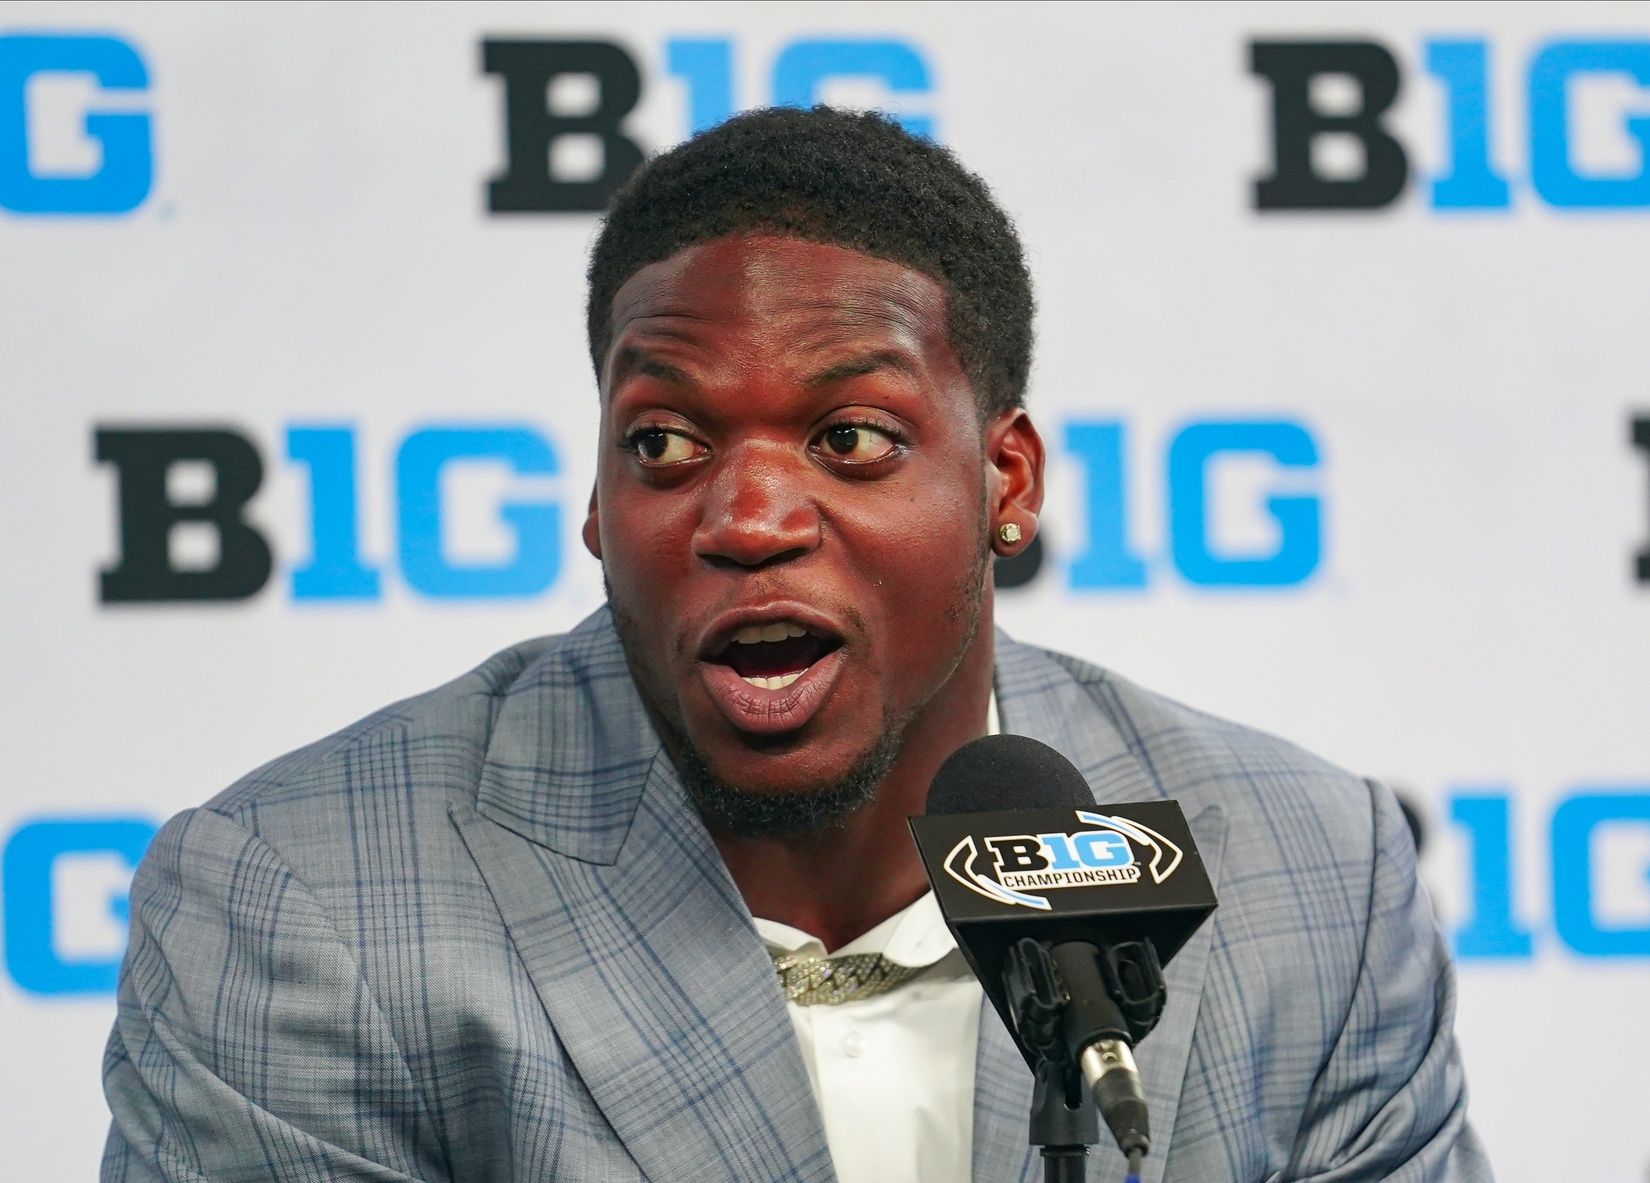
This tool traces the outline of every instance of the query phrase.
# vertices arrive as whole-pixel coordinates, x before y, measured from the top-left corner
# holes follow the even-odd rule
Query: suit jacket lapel
[[[1028,1140],[1033,1077],[1025,1061],[991,1004],[982,1000],[976,1064],[973,1115],[972,1183],[1031,1183],[1038,1176],[1040,1160]]]
[[[831,1181],[834,1177],[815,1101],[771,963],[712,842],[684,795],[634,693],[615,638],[602,613],[517,681],[496,720],[481,789],[474,807],[454,806],[453,817],[492,893],[559,1039],[592,1096],[645,1175],[654,1179]]]
[[[1002,730],[1042,740],[1069,758],[1084,775],[1099,805],[1158,799],[1175,795],[1159,778],[1132,720],[1104,679],[1088,685],[1049,653],[1015,643],[999,632],[996,650],[996,689]],[[975,1081],[973,1183],[1031,1183],[1040,1167],[1027,1142],[1032,1076],[991,1006],[983,1006]],[[1150,1108],[1154,1148],[1145,1165],[1143,1183],[1160,1180],[1173,1132],[1212,941],[1213,923],[1205,922],[1165,969],[1169,1000],[1158,1025],[1135,1052]],[[1218,805],[1183,800],[1202,860],[1217,891],[1226,830],[1224,814]],[[1091,1178],[1121,1178],[1123,1158],[1102,1127],[1102,1142],[1091,1156]]]
[[[1142,1183],[1162,1183],[1184,1085],[1191,1044],[1197,1021],[1215,928],[1213,917],[1202,924],[1165,969],[1167,1004],[1156,1028],[1140,1042],[1136,1055],[1147,1097],[1152,1128],[1153,1150],[1142,1169]],[[1188,819],[1210,881],[1218,893],[1227,828],[1225,814],[1219,804],[1209,804]],[[1120,1153],[1108,1141],[1108,1148],[1115,1157],[1112,1177],[1119,1177],[1125,1163]]]

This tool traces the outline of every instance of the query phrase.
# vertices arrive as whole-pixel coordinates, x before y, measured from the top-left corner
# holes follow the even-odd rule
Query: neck
[[[993,668],[993,637],[987,610],[966,653],[948,681],[909,723],[899,757],[878,788],[874,801],[831,829],[819,833],[782,837],[746,838],[719,833],[712,836],[752,915],[786,924],[818,937],[829,951],[837,949],[916,901],[929,889],[928,881],[905,820],[924,812],[928,789],[941,764],[961,745],[985,734]]]

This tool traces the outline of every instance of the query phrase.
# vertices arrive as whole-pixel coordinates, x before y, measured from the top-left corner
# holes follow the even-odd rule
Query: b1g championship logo
[[[1076,810],[1075,819],[1087,828],[1063,833],[1021,834],[983,837],[977,845],[974,836],[964,836],[946,855],[944,870],[965,887],[995,902],[1047,911],[1052,909],[1047,898],[1030,891],[1139,883],[1142,873],[1139,852],[1146,856],[1146,872],[1153,883],[1162,884],[1182,864],[1182,849],[1157,832],[1132,819]]]

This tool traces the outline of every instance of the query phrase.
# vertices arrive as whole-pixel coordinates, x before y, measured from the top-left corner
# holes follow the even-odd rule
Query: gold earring
[[[1021,527],[1016,523],[1011,522],[1000,525],[997,531],[998,536],[1002,543],[1009,545],[1017,543],[1021,540],[1022,534]]]

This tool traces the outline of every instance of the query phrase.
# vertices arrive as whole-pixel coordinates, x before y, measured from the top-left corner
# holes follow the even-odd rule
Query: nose
[[[809,494],[805,457],[793,455],[790,448],[751,443],[723,457],[707,485],[700,520],[692,539],[694,554],[710,563],[757,567],[802,557],[819,547],[821,526],[817,507]]]

